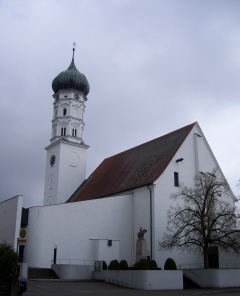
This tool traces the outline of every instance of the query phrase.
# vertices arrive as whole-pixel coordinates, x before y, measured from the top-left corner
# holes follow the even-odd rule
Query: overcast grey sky
[[[44,149],[50,142],[53,99],[51,85],[53,78],[70,65],[72,54],[72,43],[76,41],[75,63],[79,71],[85,74],[91,87],[86,106],[84,140],[89,146],[87,171],[88,175],[98,166],[103,159],[196,121],[198,121],[234,193],[239,194],[236,184],[240,176],[239,168],[240,164],[240,115],[240,1],[235,0],[77,0],[0,0],[0,89],[2,114],[0,118],[1,142],[0,165],[1,169],[0,188],[0,202],[18,194],[24,195],[24,206],[42,205],[43,197],[46,152]]]

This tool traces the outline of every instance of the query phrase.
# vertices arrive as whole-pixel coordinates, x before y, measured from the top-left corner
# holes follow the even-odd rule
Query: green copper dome
[[[90,88],[90,86],[84,74],[80,73],[77,69],[74,63],[74,54],[72,60],[72,61],[68,69],[67,70],[62,72],[52,80],[52,88],[54,92],[55,93],[56,93],[61,89],[73,89],[82,92],[86,97],[89,92]]]

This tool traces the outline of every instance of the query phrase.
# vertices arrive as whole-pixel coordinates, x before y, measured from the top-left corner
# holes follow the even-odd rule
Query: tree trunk
[[[208,269],[209,267],[208,253],[208,249],[209,248],[205,247],[203,249],[204,265],[204,269]]]

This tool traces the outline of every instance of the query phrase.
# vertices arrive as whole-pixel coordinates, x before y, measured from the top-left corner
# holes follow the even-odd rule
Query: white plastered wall
[[[115,259],[120,260],[124,259],[130,264],[134,264],[136,259],[136,248],[137,234],[141,226],[149,231],[145,235],[147,242],[148,255],[150,252],[150,213],[149,209],[150,203],[149,190],[145,187],[128,194],[87,201],[40,207],[34,207],[29,209],[28,231],[28,239],[24,253],[24,261],[28,263],[30,267],[50,267],[54,252],[54,248],[57,248],[57,263],[59,259],[62,263],[75,262],[75,264],[79,264],[86,260],[104,260],[108,262]],[[112,246],[108,246],[108,240],[112,240]]]
[[[133,196],[132,201],[133,205],[132,212],[132,221],[133,225],[132,232],[133,236],[134,256],[133,254],[134,260],[130,263],[135,263],[136,261],[136,242],[138,238],[137,234],[140,230],[140,226],[142,229],[146,229],[147,231],[144,235],[144,239],[146,239],[147,249],[147,255],[150,256],[151,254],[151,245],[150,236],[151,232],[150,227],[150,191],[146,188],[148,187],[143,187],[138,189],[135,189],[132,195]]]
[[[198,170],[205,172],[212,172],[212,170],[218,166],[217,162],[198,124],[196,124],[186,139],[173,158],[169,165],[161,176],[156,182],[154,203],[155,235],[156,237],[155,242],[156,256],[156,260],[159,265],[163,267],[166,260],[169,256],[174,259],[178,266],[181,265],[186,267],[191,265],[192,268],[197,267],[204,262],[201,253],[195,253],[175,251],[165,251],[159,250],[158,243],[165,231],[167,226],[167,212],[171,204],[174,205],[175,201],[170,199],[170,196],[174,193],[178,191],[178,187],[174,187],[174,172],[179,172],[179,181],[190,187],[194,187],[194,177]],[[228,256],[228,260],[226,254],[220,252],[219,260],[220,262],[236,259],[236,257]],[[176,162],[176,160],[181,158],[185,159],[181,162]],[[180,205],[181,200],[177,201]],[[196,139],[197,141],[197,149],[196,146]],[[201,137],[197,136],[201,134]]]
[[[87,201],[56,205],[41,207],[34,207],[29,209],[28,241],[25,247],[24,261],[28,263],[30,267],[50,267],[53,258],[54,248],[57,248],[57,259],[107,260],[124,259],[130,262],[132,253],[131,220],[132,206],[131,195],[126,195]],[[107,246],[108,240],[112,240],[112,247]],[[111,258],[110,253],[118,258]],[[118,249],[118,254],[115,253]]]
[[[61,141],[47,149],[47,154],[46,167],[45,180],[44,205],[49,205],[61,203],[65,203],[69,199],[72,194],[86,178],[86,159],[87,147],[82,147],[77,144],[68,142]],[[54,166],[50,166],[50,160],[53,154],[56,158]]]
[[[0,243],[1,243],[5,242],[12,245],[15,251],[17,250],[17,240],[19,236],[19,232],[21,225],[22,207],[23,201],[23,197],[20,195],[14,197],[0,203]]]

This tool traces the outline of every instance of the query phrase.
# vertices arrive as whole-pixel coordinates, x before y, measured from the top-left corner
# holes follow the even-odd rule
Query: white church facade
[[[24,225],[26,232],[23,259],[29,267],[50,268],[52,263],[63,264],[86,264],[91,261],[98,260],[104,260],[108,262],[115,259],[119,260],[126,259],[129,265],[133,265],[136,261],[136,246],[137,234],[141,226],[147,230],[145,237],[147,244],[147,255],[149,259],[154,259],[162,268],[167,258],[172,257],[180,268],[203,267],[203,258],[201,254],[173,251],[160,251],[158,243],[167,227],[167,212],[172,202],[170,196],[179,190],[179,182],[183,183],[188,186],[194,187],[194,177],[199,171],[210,172],[217,166],[222,173],[217,162],[198,123],[196,122],[153,140],[108,158],[104,160],[86,180],[86,152],[89,147],[83,141],[84,122],[83,117],[87,95],[90,89],[86,77],[78,71],[75,65],[73,56],[72,62],[68,69],[59,74],[53,81],[54,99],[51,144],[46,148],[47,152],[44,199],[44,205],[28,208],[28,220]],[[23,197],[17,196],[0,204],[0,215],[1,225],[6,225],[0,227],[0,242],[7,241],[17,247],[17,241],[21,227],[21,210]],[[219,251],[219,266],[233,266],[240,262],[240,258]],[[9,214],[17,218],[14,222],[9,222]],[[232,196],[233,204],[236,197]]]

